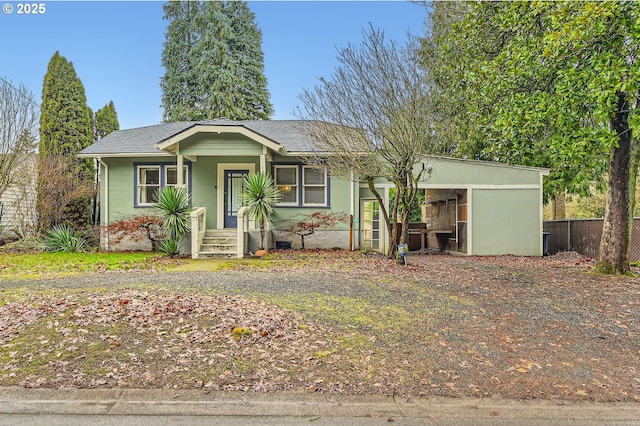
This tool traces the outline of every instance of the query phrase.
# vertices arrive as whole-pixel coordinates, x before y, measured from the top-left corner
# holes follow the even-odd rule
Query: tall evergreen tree
[[[187,119],[191,119],[192,111],[196,104],[196,99],[194,91],[197,86],[197,74],[196,58],[190,56],[191,49],[197,38],[195,31],[194,19],[198,12],[199,6],[196,2],[186,1],[170,1],[163,6],[164,12],[164,19],[169,21],[165,38],[162,56],[162,63],[166,70],[165,74],[161,80],[163,115],[164,121],[177,121]]]
[[[224,117],[232,119],[268,119],[273,111],[264,74],[264,58],[261,48],[262,35],[255,22],[255,17],[245,2],[229,1],[170,1],[164,5],[164,19],[169,21],[162,57],[165,74],[161,81],[163,114],[164,121],[203,120]]]
[[[120,129],[117,113],[113,101],[111,101],[106,105],[97,111],[94,116],[96,136],[93,139],[98,140],[115,131]]]
[[[267,80],[264,74],[264,55],[261,48],[262,33],[254,23],[255,16],[249,9],[245,2],[235,1],[225,3],[229,16],[231,16],[232,32],[229,39],[230,52],[235,52],[235,58],[237,59],[239,75],[244,84],[238,88],[239,92],[238,100],[242,107],[243,111],[250,112],[249,118],[267,119],[273,112],[273,108],[270,102],[267,87]]]
[[[112,132],[120,129],[118,118],[113,101],[111,101],[106,105],[94,113],[96,114],[91,113],[93,134],[94,141],[98,141]],[[96,158],[95,164],[94,193],[92,203],[93,210],[92,211],[93,224],[97,226],[100,224],[100,204],[99,190],[100,162]]]
[[[69,171],[75,174],[78,182],[92,185],[93,177],[93,164],[91,160],[79,160],[76,155],[79,151],[91,144],[93,140],[90,111],[88,107],[84,87],[77,75],[72,63],[56,51],[49,63],[43,86],[40,120],[40,143],[39,150],[42,164],[41,171],[47,170],[46,163],[63,160],[68,166]],[[62,220],[77,229],[85,229],[91,222],[91,197],[84,196],[77,199],[71,200],[63,206],[55,206],[63,211]],[[55,224],[44,212],[51,211],[46,191],[39,191],[37,208],[40,215],[40,225],[45,228]],[[58,176],[41,176],[40,181],[46,180],[50,181]]]

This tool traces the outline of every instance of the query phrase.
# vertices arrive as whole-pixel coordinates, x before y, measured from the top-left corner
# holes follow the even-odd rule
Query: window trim
[[[140,176],[139,174],[141,168],[159,168],[159,191],[166,186],[166,168],[171,167],[177,168],[177,164],[174,162],[134,162],[134,179],[133,194],[134,208],[148,208],[153,207],[154,203],[141,203],[139,192],[140,184],[139,180]],[[187,180],[185,183],[187,186],[188,192],[191,193],[191,180],[192,182],[191,173],[192,173],[191,162],[185,162],[182,166],[187,168]]]
[[[295,204],[291,202],[277,203],[275,207],[284,208],[331,208],[330,199],[330,175],[328,169],[325,167],[313,166],[298,162],[294,163],[290,162],[284,162],[282,163],[272,163],[271,172],[275,182],[277,168],[296,168],[297,186],[296,198],[297,200]],[[323,169],[325,182],[324,185],[311,184],[305,186],[314,187],[319,187],[323,186],[325,189],[325,199],[323,204],[311,203],[304,203],[304,169],[307,168]]]
[[[307,207],[322,207],[327,206],[328,202],[327,203],[328,194],[327,175],[328,175],[326,167],[311,166],[307,165],[302,165],[301,170],[302,183],[301,186],[302,187],[301,194],[302,199],[301,200],[302,206]],[[305,191],[307,187],[314,188],[324,188],[324,201],[321,203],[305,203]],[[305,173],[304,173],[306,169],[312,169],[319,170],[323,172],[323,184],[306,184],[305,181]]]
[[[280,202],[276,203],[276,206],[289,207],[296,207],[300,205],[300,183],[298,165],[294,164],[279,164],[273,166],[274,186],[277,188],[285,185],[277,185],[277,170],[282,169],[294,169],[295,173],[294,175],[296,179],[295,185],[290,185],[296,187],[295,194],[296,199],[292,202]]]
[[[174,165],[168,164],[163,167],[164,171],[164,186],[175,187],[177,186],[177,182],[176,184],[169,184],[167,183],[168,179],[168,170],[171,169],[176,169],[176,174],[177,172],[177,165]],[[185,164],[183,164],[183,170],[186,171],[184,184],[188,187],[190,186],[189,171],[189,167]]]
[[[136,169],[135,178],[135,191],[134,198],[135,196],[136,205],[141,206],[152,206],[154,203],[146,203],[142,202],[141,193],[141,188],[157,188],[159,191],[162,186],[162,167],[159,165],[148,164],[146,165],[137,165],[135,171]],[[141,183],[140,180],[141,175],[141,171],[146,169],[149,170],[157,170],[158,174],[158,184],[153,184]]]

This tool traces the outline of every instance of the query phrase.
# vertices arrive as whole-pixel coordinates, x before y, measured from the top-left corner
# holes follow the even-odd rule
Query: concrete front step
[[[204,237],[203,240],[202,244],[217,244],[232,245],[236,245],[237,238],[227,237]]]
[[[205,238],[210,237],[236,237],[237,235],[237,230],[235,229],[207,229],[205,232]]]
[[[231,252],[236,253],[237,251],[237,245],[235,244],[229,244],[207,243],[203,243],[200,247],[201,252],[202,251],[210,251]]]
[[[198,257],[221,258],[233,258],[237,257],[237,229],[207,229],[198,253]]]
[[[237,257],[237,253],[228,252],[208,251],[201,251],[197,254],[199,258],[213,258],[230,259],[235,258]]]

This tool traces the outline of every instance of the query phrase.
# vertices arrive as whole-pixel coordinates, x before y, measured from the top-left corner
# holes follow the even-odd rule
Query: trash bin
[[[548,244],[550,232],[543,230],[543,254],[544,256],[548,256],[549,255]]]

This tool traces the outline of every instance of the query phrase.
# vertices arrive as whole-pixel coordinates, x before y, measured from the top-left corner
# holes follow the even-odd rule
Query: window
[[[165,166],[165,181],[164,179],[165,185],[163,186],[168,186],[173,187],[177,186],[178,175],[177,174],[177,166]],[[188,186],[188,171],[187,166],[183,166],[183,183]]]
[[[282,197],[278,205],[298,205],[298,166],[274,166],[274,179],[276,188],[280,190],[282,194]]]
[[[137,205],[149,205],[155,203],[158,198],[158,194],[160,187],[160,166],[138,166],[138,190]]]
[[[144,207],[150,206],[157,202],[160,189],[166,186],[173,187],[177,186],[177,166],[175,164],[135,164],[136,169],[135,186],[136,190],[134,204],[135,206]],[[185,165],[183,169],[183,174],[184,184],[189,186],[189,166]]]
[[[319,167],[298,165],[275,165],[273,169],[275,186],[282,192],[282,197],[279,206],[297,206],[295,207],[315,206],[328,207],[328,180],[326,168]]]
[[[303,169],[303,205],[323,206],[327,204],[326,179],[326,169],[317,167],[303,166],[302,171]]]

